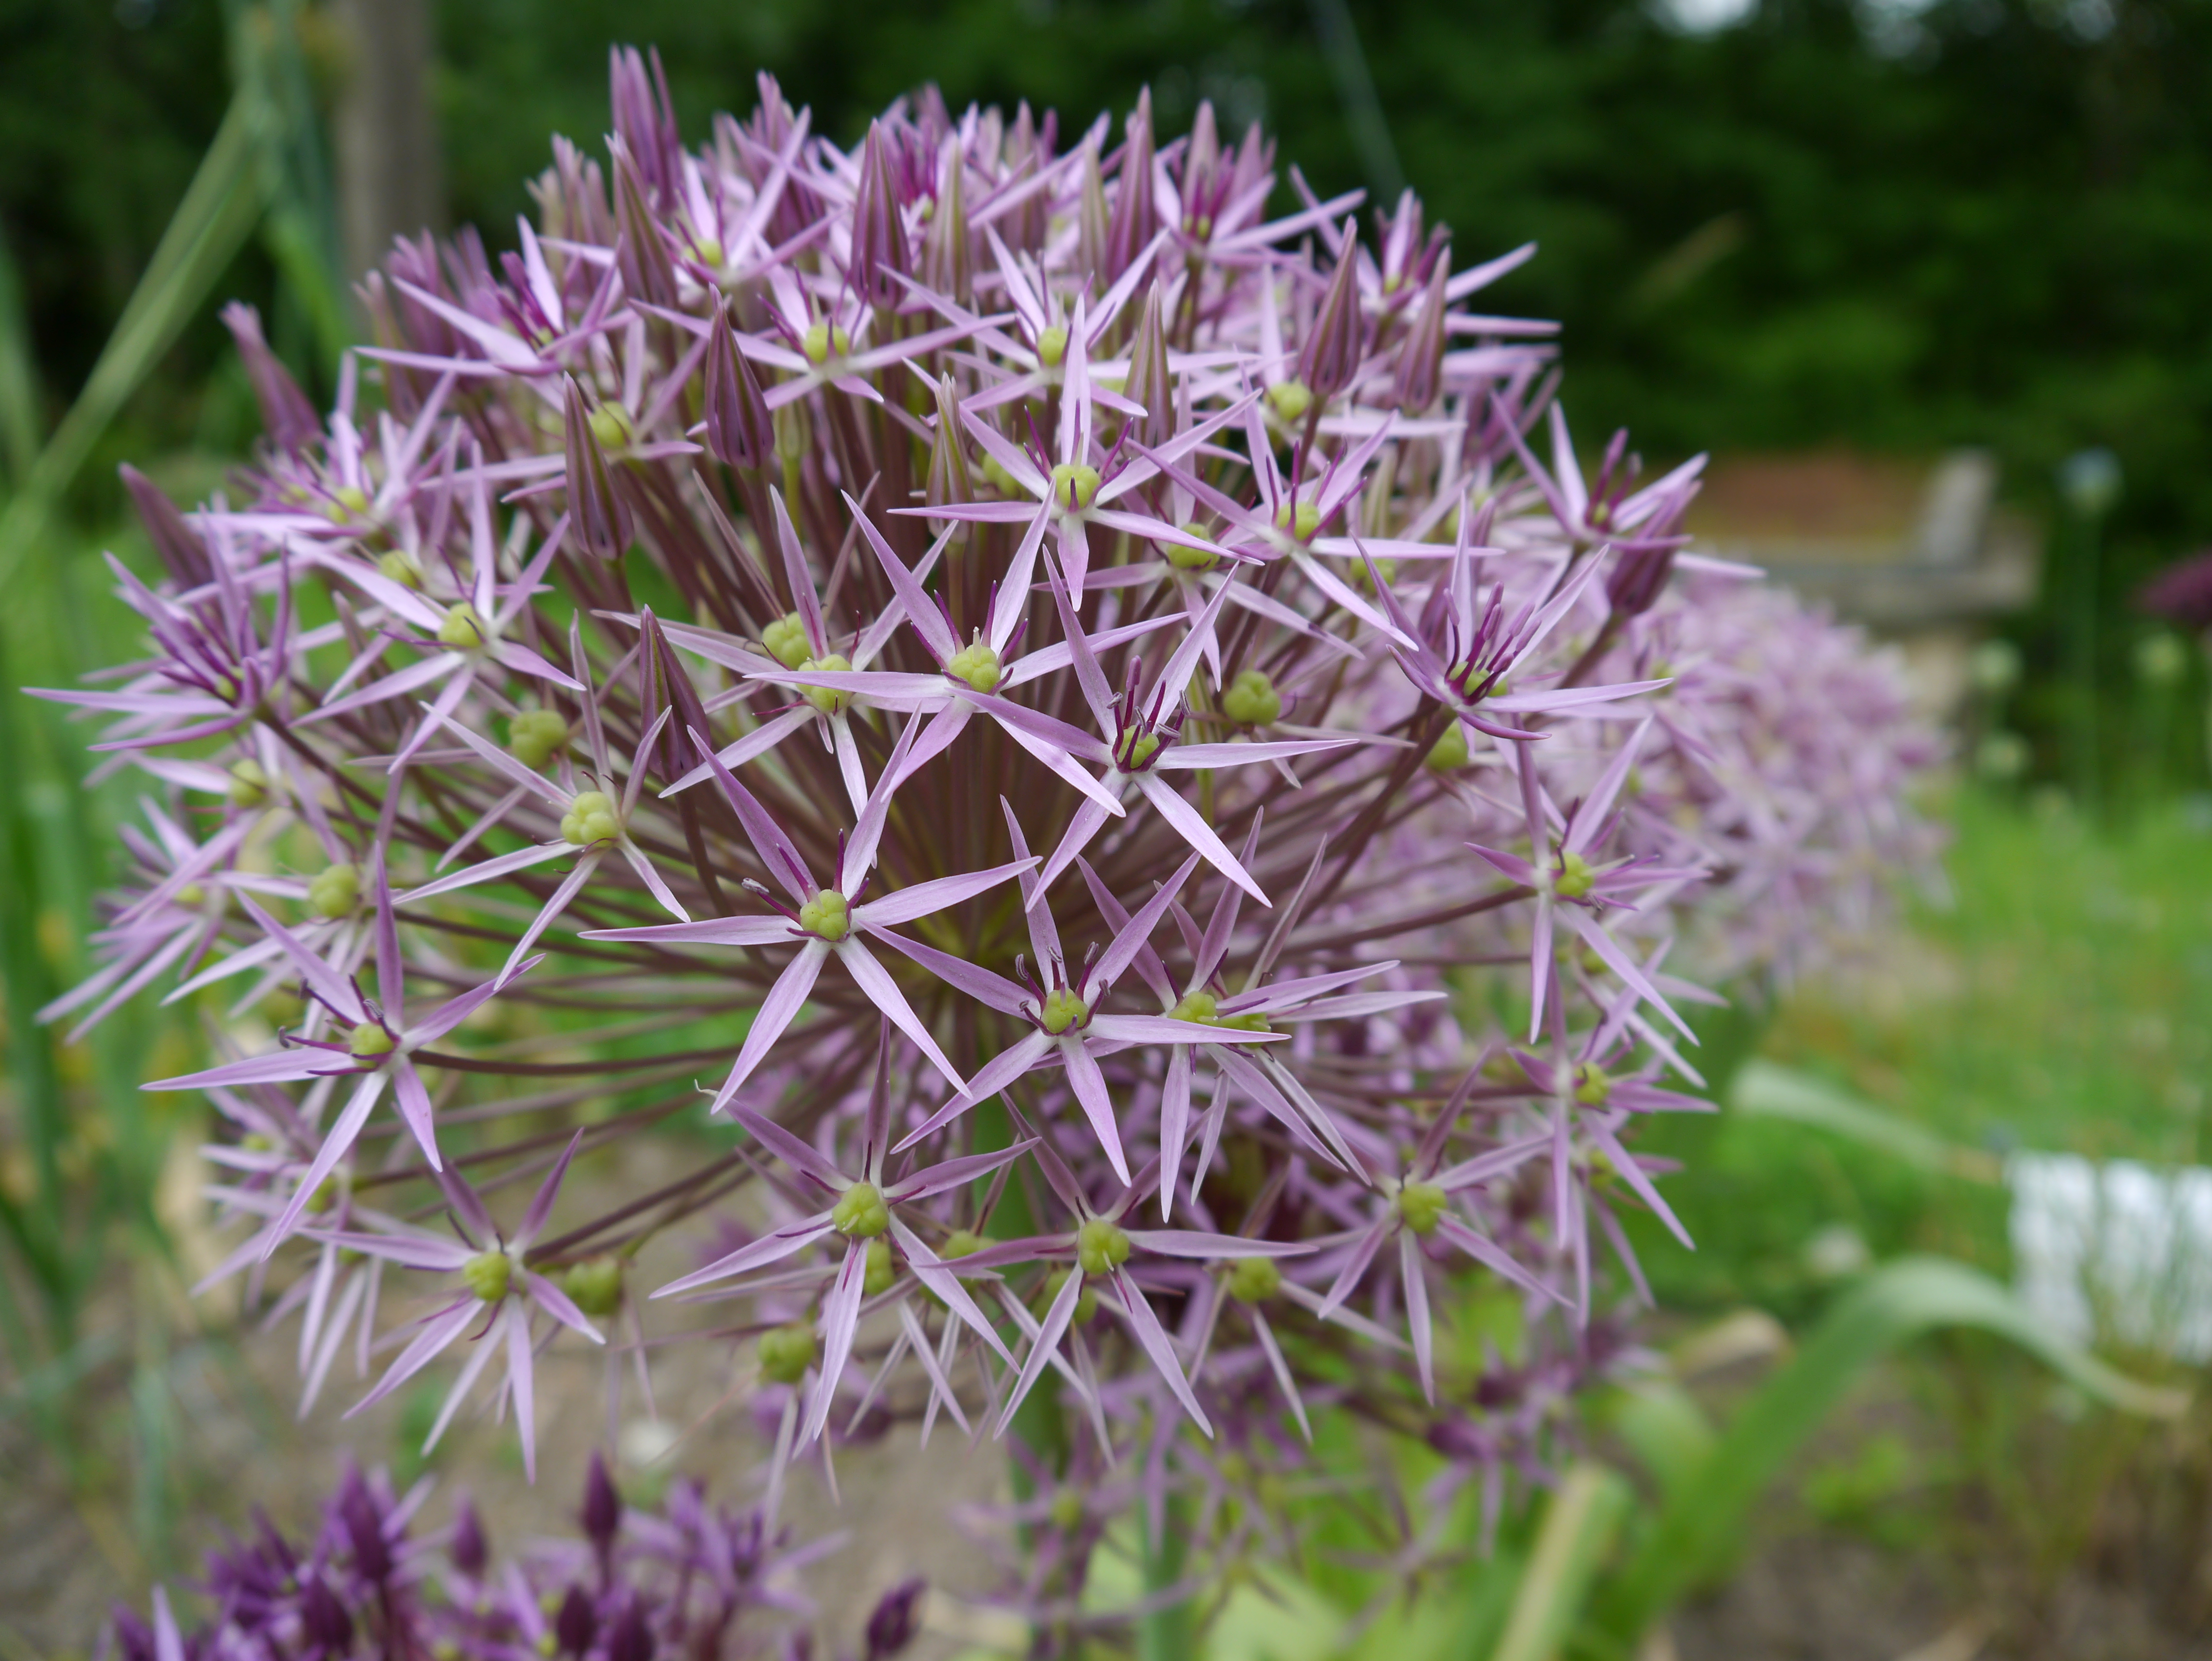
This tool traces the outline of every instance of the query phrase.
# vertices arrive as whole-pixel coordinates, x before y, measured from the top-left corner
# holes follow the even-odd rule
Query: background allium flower
[[[1727,975],[1800,964],[1925,846],[1899,793],[1929,751],[1863,644],[1676,533],[1700,460],[1645,485],[1622,437],[1586,475],[1552,394],[1547,329],[1466,309],[1525,249],[1460,273],[1409,197],[1364,240],[1350,197],[1265,217],[1277,179],[1264,137],[1154,134],[1148,106],[1054,153],[1052,121],[902,104],[842,153],[764,85],[760,111],[684,152],[656,71],[617,55],[610,167],[559,142],[516,255],[402,245],[362,295],[377,329],[319,427],[235,317],[273,416],[237,499],[186,514],[132,480],[168,575],[123,587],[154,642],[117,691],[72,692],[155,792],[94,980],[53,1009],[92,1019],[163,974],[295,1001],[276,1042],[163,1086],[210,1091],[235,1130],[212,1153],[246,1237],[226,1267],[303,1317],[308,1395],[424,1274],[458,1275],[386,1378],[452,1358],[457,1408],[497,1348],[526,1446],[534,1347],[563,1326],[625,1348],[730,1343],[774,1443],[768,1528],[786,1463],[893,1414],[1009,1434],[1034,1482],[1016,1597],[1045,1626],[1078,1618],[1088,1556],[1126,1505],[1195,1506],[1193,1576],[1292,1537],[1273,1472],[1371,1485],[1389,1472],[1329,1473],[1308,1445],[1322,1415],[1353,1411],[1443,1452],[1448,1474],[1404,1506],[1406,1562],[1436,1546],[1426,1507],[1475,1481],[1492,1508],[1544,1469],[1578,1389],[1637,1360],[1621,1319],[1641,1285],[1615,1211],[1664,1205],[1632,1142],[1642,1115],[1698,1107],[1684,1010],[1716,995],[1667,971],[1676,938]],[[613,1190],[590,1156],[681,1112],[723,1115],[741,1141],[650,1196]],[[515,1605],[516,1633],[574,1650],[659,1615],[642,1589],[629,1602]],[[675,1230],[702,1266],[641,1305],[626,1288],[640,1247]],[[1463,1328],[1470,1298],[1508,1306],[1522,1339],[1506,1357]],[[532,1179],[541,1199],[509,1238],[479,1196]],[[343,1585],[295,1620],[342,1648]],[[499,1037],[519,1029],[587,1059],[538,1065]],[[461,1244],[416,1226],[448,1208]]]
[[[595,1459],[580,1512],[580,1537],[533,1538],[523,1550],[499,1555],[465,1497],[442,1530],[418,1526],[431,1482],[397,1495],[385,1475],[347,1469],[312,1534],[294,1541],[262,1515],[248,1536],[209,1552],[198,1590],[209,1614],[197,1625],[181,1621],[165,1589],[155,1592],[150,1621],[119,1606],[110,1629],[121,1661],[305,1661],[356,1654],[447,1658],[449,1661],[506,1661],[520,1655],[605,1657],[607,1661],[646,1661],[656,1653],[708,1658],[804,1652],[817,1612],[799,1585],[799,1570],[835,1548],[835,1542],[799,1543],[762,1512],[709,1506],[697,1485],[680,1481],[656,1512],[627,1508]],[[866,1661],[886,1661],[913,1641],[922,1584],[911,1580],[886,1593],[867,1619],[861,1652]]]

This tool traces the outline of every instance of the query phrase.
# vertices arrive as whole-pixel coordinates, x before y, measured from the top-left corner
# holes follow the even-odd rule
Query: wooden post
[[[429,84],[433,50],[429,0],[334,0],[331,14],[343,32],[345,59],[333,118],[340,228],[348,277],[358,277],[382,259],[395,237],[443,228],[445,204],[438,125]]]

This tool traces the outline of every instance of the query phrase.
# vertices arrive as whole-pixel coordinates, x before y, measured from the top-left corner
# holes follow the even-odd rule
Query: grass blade
[[[1674,1489],[1653,1527],[1600,1602],[1596,1621],[1608,1638],[1626,1649],[1680,1597],[1726,1566],[1755,1500],[1873,1362],[1909,1338],[1943,1326],[1978,1329],[2011,1341],[2096,1399],[2128,1411],[2163,1417],[2179,1416],[2187,1403],[2185,1392],[2151,1387],[2118,1374],[2037,1318],[2001,1284],[1961,1264],[1936,1258],[1907,1258],[1878,1270],[1845,1295],[1821,1322],[1792,1360],[1765,1383],[1722,1435],[1698,1473]]]
[[[1552,1661],[1580,1618],[1597,1573],[1630,1508],[1633,1494],[1624,1477],[1603,1465],[1586,1459],[1571,1467],[1550,1500],[1511,1607],[1506,1629],[1492,1655],[1492,1661]]]
[[[261,218],[264,203],[256,155],[252,101],[243,94],[235,100],[82,391],[26,474],[0,522],[0,587],[9,583],[21,558],[47,525],[52,507],[74,480],[117,413],[190,319]]]

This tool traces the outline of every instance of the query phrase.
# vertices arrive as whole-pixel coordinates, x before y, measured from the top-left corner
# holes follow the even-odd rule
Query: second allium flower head
[[[246,499],[185,514],[139,490],[167,581],[123,581],[158,650],[114,687],[59,696],[113,717],[103,746],[185,802],[154,803],[94,979],[63,1003],[92,1015],[173,971],[239,1011],[296,996],[279,1046],[159,1086],[204,1088],[235,1126],[222,1203],[258,1220],[230,1271],[297,1256],[309,1395],[376,1310],[380,1264],[447,1276],[446,1297],[373,1393],[471,1342],[452,1407],[501,1348],[502,1393],[529,1435],[532,1356],[554,1327],[642,1342],[627,1269],[643,1240],[750,1193],[739,1243],[665,1288],[738,1298],[784,1457],[877,1403],[1004,1430],[1048,1374],[1070,1417],[1069,1471],[1158,1435],[1152,1485],[1220,1481],[1177,1451],[1176,1422],[1292,1457],[1315,1398],[1376,1403],[1487,1482],[1540,1451],[1554,1402],[1613,1351],[1590,1332],[1600,1251],[1626,1252],[1618,1207],[1666,1208],[1627,1142],[1638,1115],[1695,1105],[1680,1006],[1711,997],[1664,970],[1671,944],[1747,871],[1796,909],[1796,936],[1756,919],[1765,955],[1786,955],[1831,885],[1915,844],[1894,794],[1914,755],[1899,704],[1849,640],[1681,548],[1698,461],[1647,484],[1619,441],[1586,477],[1554,397],[1549,327],[1477,312],[1476,296],[1529,249],[1460,272],[1411,195],[1362,233],[1352,195],[1269,216],[1281,182],[1260,132],[1226,143],[1210,112],[1163,144],[1146,104],[1060,146],[1054,119],[902,103],[841,152],[763,77],[758,109],[684,150],[656,70],[617,52],[607,167],[559,140],[515,252],[404,244],[362,291],[378,340],[347,362],[338,409],[318,425],[246,316],[235,319],[271,428]],[[517,1230],[503,1235],[471,1182],[552,1165],[541,1116],[619,1096],[580,1136],[586,1153],[667,1116],[704,1070],[747,1145],[644,1206],[619,1193],[551,1232],[572,1141]],[[1531,1336],[1511,1369],[1435,1341],[1435,1296],[1470,1273],[1512,1289]],[[434,1182],[466,1244],[403,1222],[406,1185]],[[534,1031],[596,1058],[543,1068],[495,1041]],[[1808,648],[1748,679],[1740,662],[1776,625]],[[745,1013],[704,1050],[637,1041]],[[390,1158],[389,1102],[415,1151]]]

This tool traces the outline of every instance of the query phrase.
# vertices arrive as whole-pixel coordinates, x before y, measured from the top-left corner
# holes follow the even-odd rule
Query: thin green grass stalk
[[[0,235],[0,458],[11,486],[25,479],[33,465],[44,436],[36,363],[23,305],[20,276],[3,235]]]
[[[257,165],[254,99],[243,93],[234,102],[88,380],[60,424],[22,477],[22,484],[0,519],[0,587],[11,584],[24,557],[51,526],[55,506],[77,477],[106,428],[191,318],[261,219],[264,198]]]

